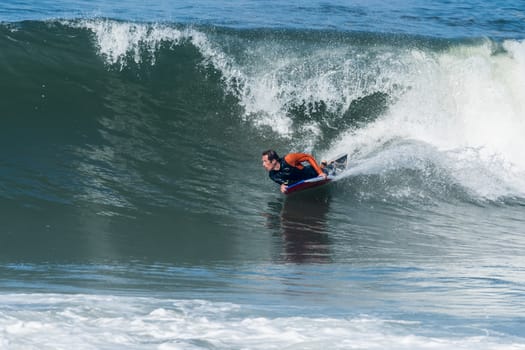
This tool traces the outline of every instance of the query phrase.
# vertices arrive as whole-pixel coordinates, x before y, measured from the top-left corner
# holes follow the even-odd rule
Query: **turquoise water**
[[[378,2],[176,2],[137,3],[11,1],[0,4],[0,87],[2,123],[0,145],[0,348],[158,349],[424,349],[525,349],[523,326],[525,288],[525,190],[523,73],[525,69],[524,7],[514,2],[427,3],[411,1],[382,4]],[[322,160],[348,152],[350,166],[343,179],[323,188],[284,197],[260,164],[260,152],[271,147],[281,153],[306,150]]]

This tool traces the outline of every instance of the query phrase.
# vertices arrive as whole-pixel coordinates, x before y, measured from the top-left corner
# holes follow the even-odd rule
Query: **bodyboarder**
[[[277,154],[275,151],[270,149],[262,153],[262,166],[269,172],[269,176],[272,180],[281,185],[280,189],[282,193],[286,193],[288,186],[300,181],[320,176],[326,179],[327,175],[317,163],[313,156],[305,153],[290,153],[281,158]],[[302,163],[310,163],[306,165]]]

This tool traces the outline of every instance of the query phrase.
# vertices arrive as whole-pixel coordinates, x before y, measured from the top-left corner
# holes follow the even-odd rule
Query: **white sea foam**
[[[387,349],[525,349],[525,344],[516,339],[479,330],[477,335],[445,337],[437,335],[419,334],[424,325],[416,321],[381,319],[365,316],[347,318],[282,316],[274,317],[251,315],[247,308],[236,304],[212,302],[200,300],[173,300],[138,297],[123,297],[107,295],[16,294],[0,294],[0,344],[2,348],[17,349],[54,349],[58,348],[97,349],[106,348],[125,349],[233,349]]]
[[[99,53],[106,61],[110,65],[118,65],[121,69],[125,67],[127,63],[126,59],[130,57],[135,63],[140,64],[144,62],[144,58],[148,58],[151,64],[155,64],[155,53],[163,43],[167,43],[171,45],[176,45],[182,40],[186,38],[188,33],[159,24],[152,25],[128,22],[121,22],[110,20],[84,20],[76,22],[66,22],[66,24],[76,27],[89,29],[95,34],[96,40],[96,45]]]
[[[333,153],[343,150],[358,153],[363,156],[373,155],[376,164],[382,149],[389,149],[388,144],[394,140],[415,141],[436,149],[429,159],[446,170],[453,179],[466,188],[483,198],[494,199],[504,196],[523,196],[525,192],[525,158],[521,152],[525,147],[525,89],[523,78],[525,66],[525,42],[508,41],[504,43],[505,53],[493,54],[492,43],[476,46],[460,46],[443,53],[413,52],[412,58],[401,58],[412,62],[414,69],[408,81],[411,87],[392,105],[387,113],[375,122],[362,129],[349,132],[334,148]],[[406,158],[413,156],[419,159],[416,152],[411,154],[398,154]],[[408,164],[398,163],[399,167],[412,167]],[[383,162],[391,162],[390,154]]]

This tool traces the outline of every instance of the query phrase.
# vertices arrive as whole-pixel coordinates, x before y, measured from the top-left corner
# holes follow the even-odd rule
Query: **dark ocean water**
[[[525,349],[525,157],[525,82],[525,6],[516,1],[426,2],[419,1],[369,2],[252,2],[158,2],[153,5],[124,0],[117,5],[95,1],[7,1],[0,5],[0,317],[0,349],[80,348],[197,349],[453,349]],[[285,197],[268,178],[260,162],[260,153],[270,147],[281,153],[307,151],[324,160],[346,151],[351,158],[344,178],[324,188]]]

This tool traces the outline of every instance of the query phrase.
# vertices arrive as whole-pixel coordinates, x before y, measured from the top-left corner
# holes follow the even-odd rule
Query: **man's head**
[[[262,153],[262,164],[264,168],[268,171],[275,170],[279,170],[275,168],[277,168],[279,163],[279,157],[277,154],[274,150],[267,150]]]

